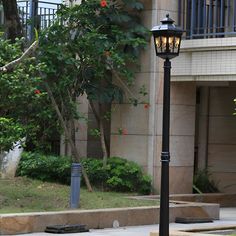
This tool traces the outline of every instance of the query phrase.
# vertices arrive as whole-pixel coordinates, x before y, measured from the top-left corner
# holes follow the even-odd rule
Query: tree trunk
[[[103,114],[102,105],[103,104],[99,103],[99,111],[97,112],[95,108],[94,103],[91,101],[89,101],[90,106],[92,110],[98,125],[100,132],[100,141],[103,154],[103,166],[105,167],[107,165],[108,151],[108,147],[107,142],[105,136],[103,120]]]
[[[80,156],[77,150],[70,134],[70,132],[67,127],[62,115],[56,102],[53,95],[51,90],[48,84],[45,81],[45,87],[49,97],[51,100],[53,106],[56,111],[57,114],[64,132],[66,137],[67,138],[69,143],[71,147],[73,157],[78,161],[80,160]],[[82,173],[87,187],[88,191],[92,192],[92,188],[88,177],[86,171],[82,165]]]
[[[103,104],[99,103],[99,111],[100,117],[99,121],[100,137],[101,145],[103,153],[103,167],[106,167],[107,163],[108,153],[105,140],[105,134],[104,129],[103,118],[103,114],[102,105]]]
[[[2,0],[2,1],[4,12],[6,23],[5,22],[6,30],[6,34],[8,39],[9,39],[13,42],[15,42],[15,38],[21,38],[23,35],[23,31],[19,16],[17,7],[17,3],[16,0]]]

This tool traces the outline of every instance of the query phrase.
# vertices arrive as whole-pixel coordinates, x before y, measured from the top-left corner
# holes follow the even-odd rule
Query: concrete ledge
[[[171,201],[175,201],[194,202],[211,203],[215,203],[220,204],[221,207],[236,207],[236,200],[235,202],[236,197],[236,193],[204,193],[202,194],[171,194],[169,198]],[[140,199],[147,199],[151,200],[158,199],[161,197],[158,195],[151,195],[147,196],[141,196],[135,197],[133,198]]]
[[[221,207],[236,207],[236,200],[235,202],[236,197],[236,193],[206,193],[204,194],[180,194],[170,195],[170,200],[185,201],[195,202],[212,203],[216,203],[220,204]]]
[[[119,222],[119,226],[131,226],[140,225],[159,224],[159,207],[137,207],[135,208],[122,208],[108,209],[86,210],[79,210],[55,212],[40,212],[30,213],[8,214],[0,214],[0,235],[12,235],[35,232],[41,232],[45,230],[46,226],[61,224],[86,224],[90,228],[109,228],[113,227],[113,223],[115,220]],[[219,204],[196,203],[176,202],[170,205],[170,222],[174,222],[176,217],[189,217],[187,216],[195,217],[209,217],[213,219],[219,219]]]
[[[209,234],[204,234],[200,232],[198,233],[189,232],[177,231],[170,231],[169,235],[172,236],[209,236]],[[159,236],[159,233],[157,232],[150,232],[150,235],[148,236]],[[216,236],[215,234],[211,234],[211,236]]]
[[[207,226],[195,226],[197,227],[191,226],[193,227],[185,230],[184,229],[180,230],[170,230],[170,236],[207,236],[211,235],[212,236],[223,235],[223,234],[216,234],[218,233],[213,234],[212,232],[209,234],[209,231],[216,231],[228,230],[230,229],[234,230],[236,229],[236,225],[228,225],[222,226],[224,225],[218,226],[213,226],[209,227],[209,225]],[[159,232],[157,231],[154,231],[150,232],[149,236],[159,236]]]

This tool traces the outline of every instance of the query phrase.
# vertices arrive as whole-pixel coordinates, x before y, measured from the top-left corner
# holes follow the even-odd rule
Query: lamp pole
[[[168,13],[165,18],[161,21],[163,25],[156,26],[151,30],[153,34],[156,53],[157,56],[165,59],[164,64],[164,74],[163,97],[163,112],[162,135],[162,141],[161,164],[161,180],[160,203],[160,209],[159,232],[159,236],[169,236],[169,164],[170,160],[169,143],[170,117],[170,82],[171,64],[170,59],[171,59],[179,55],[182,32],[184,31],[174,25],[174,21],[170,18]]]
[[[169,138],[170,116],[170,79],[171,63],[169,59],[167,58],[164,63],[164,86],[163,91],[164,89],[163,98],[163,112],[162,135],[162,141],[161,164],[161,180],[160,203],[160,214],[159,231],[159,235],[161,236],[165,236],[169,235],[169,164],[170,160],[169,143]]]

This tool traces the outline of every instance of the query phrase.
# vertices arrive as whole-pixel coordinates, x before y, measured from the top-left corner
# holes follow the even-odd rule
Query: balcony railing
[[[18,4],[19,16],[21,20],[23,27],[25,36],[31,39],[34,37],[35,32],[35,28],[38,30],[48,27],[52,24],[56,17],[56,11],[60,8],[61,4],[53,3],[48,1],[26,0],[18,0],[17,3]],[[3,11],[0,8],[0,24],[3,25],[4,23]]]
[[[33,38],[35,28],[38,30],[45,28],[50,26],[55,19],[56,15],[56,11],[60,8],[60,4],[58,4],[50,2],[43,1],[29,0],[18,0],[17,3],[18,3],[19,15],[21,19],[23,26],[25,30],[25,34],[31,39]]]
[[[236,36],[236,0],[178,0],[178,24],[182,26],[186,31],[186,39],[206,38]]]

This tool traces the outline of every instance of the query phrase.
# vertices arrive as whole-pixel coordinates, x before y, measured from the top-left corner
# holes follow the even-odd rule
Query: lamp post
[[[170,78],[171,64],[170,59],[171,59],[179,55],[180,46],[183,30],[177,27],[173,23],[175,22],[169,17],[168,13],[165,18],[161,21],[162,24],[154,27],[151,29],[154,39],[154,43],[157,56],[165,60],[164,65],[164,77],[163,110],[162,138],[161,166],[161,180],[160,203],[160,211],[159,234],[161,236],[169,236],[169,164],[170,160],[169,145],[169,138],[170,116]]]

